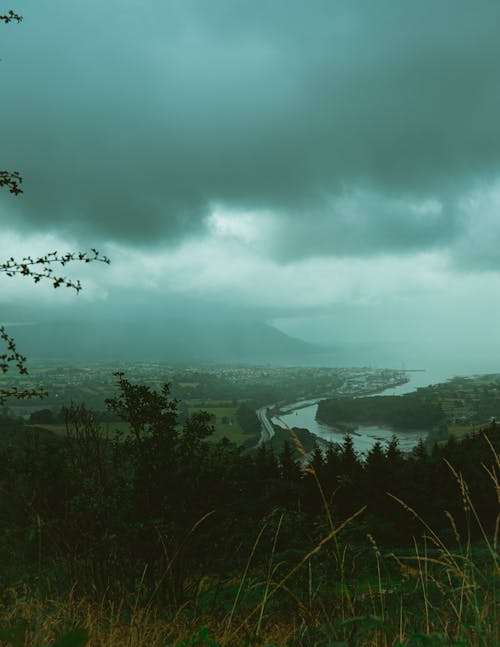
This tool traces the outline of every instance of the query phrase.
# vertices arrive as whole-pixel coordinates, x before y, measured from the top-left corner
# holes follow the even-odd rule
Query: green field
[[[244,434],[237,421],[236,414],[237,407],[228,406],[198,407],[188,406],[189,415],[198,412],[203,411],[213,416],[213,424],[215,428],[215,432],[212,438],[215,441],[221,440],[224,436],[234,443],[240,445],[248,441],[249,436]]]
[[[221,419],[224,416],[228,416],[232,420],[231,413],[236,409],[224,408],[190,408],[190,414],[200,411],[207,411],[208,413],[215,414],[216,418],[214,422],[215,432],[208,440],[216,442],[226,437],[233,443],[237,445],[241,445],[249,440],[250,436],[244,434],[235,420],[232,424],[224,424]],[[108,436],[112,439],[116,431],[125,434],[130,433],[130,427],[127,422],[117,421],[116,422],[102,423],[101,427],[103,432],[103,437]],[[64,436],[66,432],[66,426],[62,423],[57,424],[43,424],[33,426],[42,427],[60,436]]]
[[[476,425],[448,425],[448,431],[450,436],[455,436],[455,438],[460,439],[477,430],[478,426]]]

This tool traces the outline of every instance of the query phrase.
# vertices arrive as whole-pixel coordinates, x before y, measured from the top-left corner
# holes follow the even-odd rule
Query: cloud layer
[[[60,295],[18,282],[2,281],[1,304],[54,302],[82,313],[93,306],[109,313],[219,310],[245,313],[275,321],[293,333],[324,340],[360,338],[367,320],[374,337],[426,340],[433,333],[443,341],[450,335],[449,317],[459,322],[453,329],[458,341],[482,335],[480,311],[487,302],[492,316],[498,316],[500,217],[500,3],[489,1],[442,0],[434,3],[405,0],[274,0],[262,3],[246,0],[89,0],[83,4],[56,0],[46,6],[32,0],[24,0],[22,24],[1,26],[0,63],[2,141],[0,167],[22,171],[26,192],[18,198],[0,192],[0,234],[4,256],[95,246],[113,258],[112,267],[73,271],[86,282],[84,296]]]
[[[118,2],[71,4],[58,0],[45,7],[28,0],[23,7],[24,23],[2,28],[2,164],[23,170],[27,183],[23,200],[9,201],[7,218],[38,229],[53,228],[80,236],[142,245],[171,244],[204,231],[215,204],[231,212],[266,210],[280,223],[279,244],[269,246],[278,259],[316,255],[354,255],[428,249],[453,242],[462,224],[459,206],[465,193],[494,183],[500,169],[500,42],[495,31],[500,19],[500,5],[486,0],[473,4],[452,0],[432,4],[388,1],[275,1],[261,5],[243,0]]]

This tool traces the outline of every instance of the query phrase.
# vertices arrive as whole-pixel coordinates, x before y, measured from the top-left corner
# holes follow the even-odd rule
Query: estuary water
[[[351,434],[355,450],[365,454],[378,440],[384,444],[388,443],[394,434],[398,437],[401,449],[406,452],[411,450],[421,439],[425,439],[428,430],[399,431],[388,427],[365,425],[360,425]],[[318,437],[329,442],[342,443],[345,432],[330,426],[319,423],[316,419],[317,404],[313,404],[301,408],[281,416],[281,420],[290,427],[296,427],[305,428]],[[279,419],[274,418],[273,423],[283,426]]]
[[[402,451],[409,452],[417,445],[420,440],[426,438],[428,430],[408,430],[403,431],[383,426],[359,425],[354,432],[350,432],[355,450],[365,455],[378,440],[384,445],[389,442],[393,435],[397,436]],[[281,420],[289,426],[304,428],[320,438],[330,442],[342,443],[345,431],[320,423],[316,419],[317,405],[318,399],[290,404],[285,408],[290,412],[281,416]],[[454,372],[435,370],[433,371],[424,371],[408,372],[409,381],[402,385],[389,389],[374,395],[401,395],[413,392],[418,388],[447,381],[457,375],[470,375],[487,371],[475,370],[477,371]],[[273,423],[283,426],[279,419],[274,418]]]

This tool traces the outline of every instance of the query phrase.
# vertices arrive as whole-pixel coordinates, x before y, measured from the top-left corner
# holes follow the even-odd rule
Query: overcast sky
[[[21,24],[0,25],[0,167],[23,172],[24,195],[0,194],[0,256],[94,247],[111,256],[113,265],[75,268],[86,289],[78,298],[3,277],[0,282],[0,305],[7,313],[28,302],[34,313],[70,311],[129,312],[141,304],[141,312],[157,316],[190,310],[235,313],[272,322],[288,333],[320,343],[395,346],[394,362],[442,353],[479,359],[487,354],[500,371],[500,37],[500,3],[495,0],[251,0],[73,0],[12,0],[10,6],[25,17]]]

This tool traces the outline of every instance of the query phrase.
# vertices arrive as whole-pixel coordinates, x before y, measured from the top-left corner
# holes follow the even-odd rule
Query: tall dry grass
[[[284,572],[277,560],[277,544],[284,515],[280,519],[275,530],[267,567],[257,578],[252,568],[255,552],[262,539],[265,525],[258,534],[244,570],[239,576],[217,584],[220,589],[230,584],[236,592],[225,613],[208,613],[196,604],[168,610],[140,602],[140,589],[119,603],[78,598],[72,591],[65,599],[38,598],[22,587],[6,592],[0,610],[3,627],[20,628],[15,643],[4,633],[0,645],[79,647],[78,636],[67,632],[77,627],[84,630],[88,647],[158,647],[168,645],[183,647],[207,645],[226,647],[245,645],[333,647],[460,646],[469,647],[493,647],[500,645],[498,540],[500,516],[493,534],[485,532],[462,475],[449,465],[462,499],[463,511],[468,521],[466,537],[460,536],[454,518],[447,512],[456,547],[450,548],[417,511],[393,495],[389,495],[422,525],[423,536],[406,555],[385,554],[379,548],[375,537],[367,535],[367,546],[373,555],[373,579],[362,586],[355,572],[346,573],[347,545],[342,543],[342,532],[364,512],[362,508],[346,520],[336,521],[314,468],[307,464],[305,468],[315,480],[323,504],[328,531],[295,565]],[[336,562],[338,581],[331,582],[330,591],[317,591],[312,562],[323,554],[327,546],[332,547],[331,558]],[[489,475],[500,505],[500,460],[491,443],[492,463],[483,467]],[[289,584],[299,572],[306,574],[304,590],[298,592]],[[472,543],[470,529],[474,523],[482,530],[482,541]],[[248,593],[260,590],[260,599],[250,606],[244,600]],[[393,571],[396,564],[399,574],[397,582],[385,576],[388,566]],[[306,454],[296,435],[290,430],[293,442],[305,459]],[[274,604],[279,595],[287,602]]]

